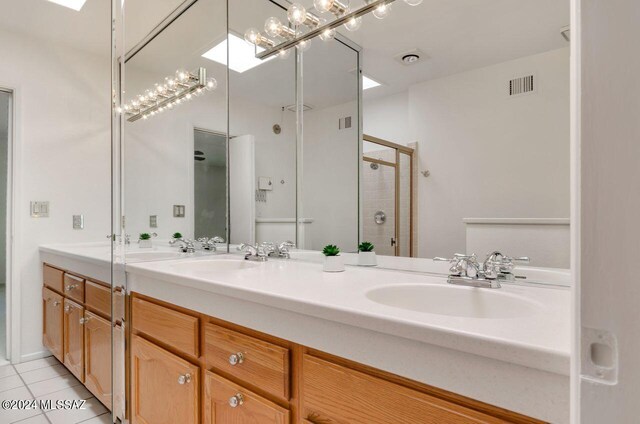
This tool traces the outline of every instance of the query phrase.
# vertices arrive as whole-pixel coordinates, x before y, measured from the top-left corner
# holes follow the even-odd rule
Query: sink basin
[[[371,290],[365,295],[371,300],[377,303],[397,308],[425,313],[468,318],[502,319],[523,317],[533,315],[540,312],[542,308],[540,304],[520,296],[502,292],[497,289],[489,289],[434,285],[397,285],[380,287]]]
[[[125,257],[127,261],[133,260],[134,261],[156,260],[173,259],[179,258],[184,255],[179,252],[153,251],[149,251],[145,252],[126,252]]]
[[[212,273],[234,271],[250,269],[261,265],[260,263],[247,261],[243,259],[210,259],[212,260],[192,261],[173,264],[172,269],[183,272],[201,273]]]

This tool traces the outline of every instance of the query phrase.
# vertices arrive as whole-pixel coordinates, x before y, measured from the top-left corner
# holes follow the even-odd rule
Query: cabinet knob
[[[229,357],[229,363],[233,366],[243,363],[244,359],[244,356],[242,352],[238,352],[234,354],[231,354]]]
[[[82,325],[89,321],[89,317],[83,317],[79,319],[79,323]]]
[[[242,405],[244,401],[243,395],[240,393],[238,393],[230,398],[229,399],[229,405],[233,408],[235,408]]]
[[[67,285],[66,288],[67,291],[71,291],[77,288],[79,286],[76,284],[69,284],[71,285]]]
[[[191,376],[188,372],[187,374],[181,375],[178,378],[178,384],[182,385],[187,384],[191,382]]]
[[[59,301],[54,301],[53,304],[53,306],[57,307],[58,306],[62,303]]]
[[[66,305],[64,309],[65,312],[67,313],[71,312],[71,308],[72,309],[70,305]]]

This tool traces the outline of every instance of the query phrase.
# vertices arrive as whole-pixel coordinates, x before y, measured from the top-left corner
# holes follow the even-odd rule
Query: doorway
[[[0,88],[0,365],[7,363],[9,359],[8,338],[9,328],[7,292],[8,273],[7,260],[7,216],[8,204],[7,199],[9,180],[9,164],[8,160],[11,140],[12,128],[12,93],[11,91]]]
[[[370,136],[364,134],[363,139],[362,173],[363,195],[362,209],[363,213],[363,234],[362,241],[368,241],[374,244],[376,253],[381,255],[410,257],[414,257],[414,208],[415,204],[414,185],[414,148]]]

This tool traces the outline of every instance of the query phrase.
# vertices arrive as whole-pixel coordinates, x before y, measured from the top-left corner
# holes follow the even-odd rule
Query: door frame
[[[16,236],[17,220],[18,214],[15,207],[20,203],[18,198],[19,192],[15,189],[18,185],[19,177],[15,164],[19,162],[18,135],[18,110],[16,106],[19,101],[18,91],[8,85],[0,84],[0,91],[10,94],[8,128],[7,164],[6,212],[5,232],[6,236],[5,257],[6,266],[5,285],[5,307],[6,331],[5,336],[6,340],[5,353],[6,359],[12,363],[20,362],[21,358],[20,345],[20,321],[21,303],[20,284],[18,284],[18,272],[17,259],[15,254],[17,241]]]
[[[380,165],[393,167],[395,171],[395,181],[394,208],[395,220],[394,237],[395,241],[394,252],[394,256],[400,256],[399,227],[400,229],[400,207],[399,203],[400,195],[400,155],[404,154],[408,156],[410,161],[409,168],[410,179],[409,194],[409,257],[414,257],[414,249],[413,245],[414,239],[414,217],[415,213],[414,184],[415,149],[410,147],[368,135],[363,133],[362,140],[368,142],[387,147],[395,150],[395,163],[388,162],[367,157],[362,152],[362,160],[368,162],[374,162]]]

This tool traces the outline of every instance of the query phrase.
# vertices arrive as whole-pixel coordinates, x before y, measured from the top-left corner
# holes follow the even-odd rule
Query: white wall
[[[357,106],[356,101],[341,105],[305,112],[304,119],[302,192],[303,206],[301,217],[313,219],[313,223],[305,227],[305,249],[321,250],[326,244],[336,244],[344,251],[356,251],[358,239],[358,184],[359,162],[357,116]],[[353,128],[338,130],[338,119],[347,116],[352,116]]]
[[[392,96],[385,107],[385,98],[364,102],[364,133],[402,143],[414,140],[418,143],[418,168],[431,171],[431,177],[418,177],[418,255],[422,257],[445,256],[465,251],[465,228],[462,222],[463,218],[567,218],[569,214],[569,50],[565,48],[417,84],[408,89],[407,107],[403,106],[403,95]],[[507,89],[509,79],[530,74],[536,74],[538,91],[534,94],[509,99]],[[409,123],[407,132],[402,115],[408,116]],[[528,254],[524,252],[512,252],[515,256]]]
[[[48,243],[105,240],[105,236],[110,233],[110,57],[108,48],[103,56],[96,56],[72,49],[0,30],[0,55],[2,62],[0,69],[0,85],[16,90],[15,105],[17,110],[16,143],[20,160],[16,163],[18,196],[15,208],[19,225],[14,234],[15,250],[13,287],[19,288],[21,297],[21,315],[20,348],[23,359],[37,356],[42,350],[42,312],[41,303],[42,269],[39,258],[38,245]],[[29,204],[31,200],[50,200],[50,217],[35,219],[29,216]],[[72,230],[72,214],[85,214],[85,230]],[[106,38],[110,36],[107,16],[104,29]]]
[[[9,136],[9,120],[12,119],[10,111],[11,94],[6,92],[0,91],[0,223],[6,223],[7,211],[8,168]],[[6,234],[6,230],[0,228],[0,285],[6,285],[6,243],[7,239]],[[1,321],[5,317],[0,317]],[[1,302],[5,299],[0,299]]]
[[[575,36],[581,45],[577,58],[581,71],[581,84],[577,88],[582,97],[577,106],[581,109],[581,144],[575,158],[580,161],[580,249],[577,253],[579,277],[578,304],[578,333],[587,329],[596,329],[611,333],[617,338],[618,359],[617,380],[601,385],[588,376],[574,380],[579,384],[581,395],[576,409],[581,409],[581,417],[574,416],[574,422],[586,424],[613,423],[636,423],[640,414],[640,338],[638,334],[640,319],[640,283],[636,264],[640,255],[640,234],[638,227],[640,208],[640,88],[637,78],[640,68],[640,57],[637,53],[637,43],[640,38],[640,2],[624,0],[583,0],[575,4],[581,6],[580,31]],[[589,365],[589,343],[584,350],[577,346],[583,372]]]

